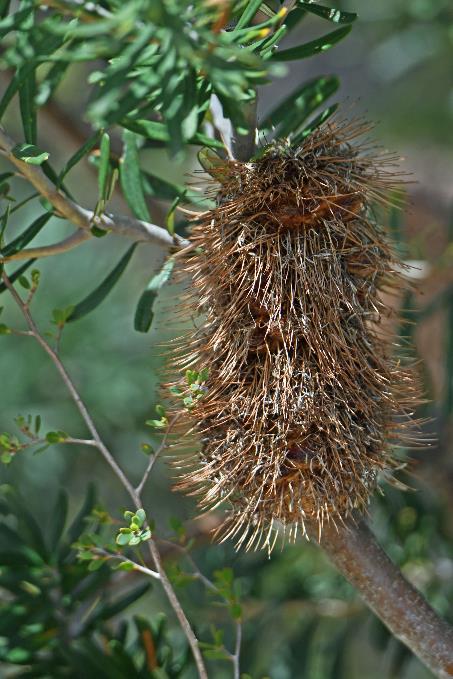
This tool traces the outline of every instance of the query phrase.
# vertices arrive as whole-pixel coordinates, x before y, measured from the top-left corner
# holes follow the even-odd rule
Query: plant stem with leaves
[[[2,278],[12,297],[21,311],[28,326],[30,333],[50,358],[61,377],[85,424],[92,435],[93,443],[129,495],[136,510],[142,507],[140,495],[136,490],[103,441],[92,418],[67,370],[56,352],[41,334],[34,320],[27,303],[25,303],[15,289],[5,272],[3,272]],[[168,599],[176,615],[191,648],[200,679],[207,679],[207,673],[197,639],[179,601],[168,577],[165,572],[158,549],[154,541],[150,539],[147,543],[151,558]],[[138,487],[141,493],[144,484],[140,483]],[[146,482],[147,475],[145,470],[144,478]]]

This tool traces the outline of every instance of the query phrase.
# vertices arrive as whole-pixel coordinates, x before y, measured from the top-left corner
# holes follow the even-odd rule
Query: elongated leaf
[[[273,52],[273,47],[279,42],[280,42],[288,31],[288,27],[285,25],[281,25],[270,38],[265,39],[261,41],[258,47],[258,50],[262,58],[265,59],[271,56]],[[254,50],[256,52],[256,45]]]
[[[320,114],[306,127],[292,139],[292,145],[296,145],[300,143],[307,137],[323,123],[336,111],[338,107],[338,103],[336,103],[326,109]]]
[[[69,545],[70,545],[77,540],[86,528],[86,524],[85,519],[91,512],[96,502],[96,495],[95,488],[93,483],[89,483],[83,504],[77,515],[74,519],[67,532],[68,540]]]
[[[120,613],[140,598],[151,589],[152,585],[148,582],[141,584],[111,604],[105,604],[98,607],[89,619],[87,623],[87,627],[91,626],[96,622],[100,620],[108,620]]]
[[[236,31],[243,28],[248,25],[255,15],[259,9],[261,4],[262,4],[262,0],[251,0],[247,5],[247,6],[240,18],[234,30]]]
[[[144,194],[141,171],[140,170],[138,149],[137,142],[137,135],[129,130],[124,130],[123,135],[124,150],[120,162],[120,181],[124,196],[134,215],[140,219],[147,221],[151,221],[151,217],[148,210]]]
[[[332,8],[299,0],[298,6],[309,12],[314,14],[334,23],[343,24],[349,24],[354,22],[357,18],[357,14],[348,12],[341,11],[335,8]]]
[[[220,183],[223,183],[228,178],[227,163],[220,155],[211,149],[207,148],[202,148],[197,155],[198,161],[205,171]]]
[[[339,79],[333,76],[323,76],[303,84],[293,92],[269,114],[265,118],[262,123],[261,128],[265,133],[276,127],[276,136],[287,136],[292,132],[296,132],[298,128],[311,113],[339,88]]]
[[[46,213],[35,219],[29,227],[4,248],[2,252],[3,256],[9,256],[14,253],[21,251],[42,229],[52,216],[52,213]]]
[[[0,120],[1,120],[8,106],[23,82],[35,68],[35,64],[31,62],[19,69],[9,83],[4,93],[0,103]]]
[[[59,494],[52,512],[49,541],[50,547],[50,553],[53,555],[58,549],[63,534],[68,512],[68,497],[66,492],[62,490]]]
[[[100,130],[98,130],[88,138],[86,142],[75,152],[67,162],[61,171],[58,177],[57,185],[59,186],[64,178],[74,166],[78,164],[82,158],[90,152],[97,144],[99,141],[101,133],[102,134]]]
[[[11,283],[14,283],[19,277],[23,275],[28,268],[36,261],[36,257],[27,261],[19,267],[13,273],[8,275],[8,277]],[[0,293],[2,293],[7,289],[5,284],[2,281],[0,284]]]
[[[49,153],[41,150],[34,145],[30,144],[17,144],[12,150],[12,154],[17,158],[22,161],[28,164],[35,165],[41,165],[49,158]]]
[[[137,133],[149,139],[167,143],[171,139],[165,125],[159,122],[144,120],[136,120],[125,118],[120,124],[127,129]],[[197,132],[189,141],[189,143],[197,145],[208,146],[215,148],[224,148],[224,144],[201,133]]]
[[[184,202],[191,203],[201,208],[210,209],[214,207],[214,202],[204,197],[203,193],[197,192],[180,184],[174,184],[151,173],[144,171],[142,175],[145,193],[157,199],[173,201],[178,197]]]
[[[46,559],[48,555],[48,551],[41,528],[31,511],[27,510],[26,501],[13,490],[8,495],[9,503],[17,517],[19,521],[19,532],[29,547],[32,547],[42,558]]]
[[[160,272],[153,277],[145,290],[142,294],[138,302],[134,319],[134,328],[139,332],[146,333],[150,329],[154,315],[154,304],[160,289],[169,279],[173,271],[175,260],[170,258],[165,263]]]
[[[297,7],[291,11],[287,17],[285,21],[285,25],[286,25],[289,31],[291,31],[297,25],[307,16],[307,12],[299,7]]]
[[[37,123],[35,97],[36,93],[36,71],[32,70],[23,78],[21,86],[19,90],[19,100],[21,117],[25,140],[32,145],[37,144]]]
[[[448,419],[452,418],[453,412],[453,294],[451,294],[448,302],[446,324],[445,351],[446,359],[446,383],[444,405],[444,414]]]
[[[138,243],[134,243],[121,258],[114,268],[96,289],[80,302],[74,306],[74,310],[67,320],[67,322],[72,322],[85,316],[99,306],[110,292],[118,281],[126,268]]]
[[[9,9],[11,2],[11,0],[0,0],[0,17],[3,18],[8,14]]]
[[[43,106],[50,98],[59,85],[69,66],[69,62],[62,61],[54,63],[39,86],[35,99],[36,105],[39,106]]]
[[[98,170],[98,185],[99,195],[100,199],[105,198],[108,174],[109,174],[110,162],[110,138],[108,134],[104,133],[101,138],[100,153],[100,158]]]
[[[314,55],[328,50],[348,35],[351,29],[351,25],[347,25],[340,28],[310,42],[285,50],[274,53],[271,59],[273,61],[286,61],[297,60],[310,57]]]
[[[12,30],[17,29],[29,16],[34,10],[34,7],[29,7],[6,17],[0,21],[0,38],[4,37],[8,33]],[[6,11],[3,7],[1,7],[2,13]]]

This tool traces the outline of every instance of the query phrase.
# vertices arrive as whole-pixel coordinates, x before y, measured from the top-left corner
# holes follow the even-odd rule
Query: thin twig
[[[123,471],[101,439],[90,413],[82,400],[73,382],[58,355],[39,332],[29,309],[15,289],[7,275],[3,272],[2,277],[14,300],[20,309],[31,332],[36,340],[52,360],[94,440],[96,446],[129,495],[136,509],[141,508],[141,501],[134,488]],[[185,634],[192,651],[200,679],[208,679],[208,677],[197,639],[163,567],[160,555],[155,543],[152,539],[148,541],[148,548],[164,590]]]
[[[143,573],[149,576],[159,580],[161,579],[159,573],[128,558],[123,555],[118,554],[114,554],[108,551],[97,547],[92,550],[94,554],[98,554],[115,560],[119,560],[133,565],[134,569]]]
[[[41,258],[63,253],[72,249],[91,238],[91,233],[83,229],[79,229],[65,239],[57,243],[51,245],[25,249],[5,257],[0,257],[0,262],[3,262],[33,258]]]
[[[69,437],[60,443],[67,444],[86,445],[88,446],[97,447],[97,444],[95,440],[91,439],[82,439],[70,437]]]
[[[173,427],[176,423],[180,415],[178,412],[173,418],[168,425],[167,429],[159,446],[153,455],[151,455],[147,466],[141,480],[135,489],[136,494],[140,498],[144,487],[153,468],[158,458],[165,448],[166,448],[169,435]]]
[[[242,638],[242,625],[241,621],[237,621],[236,626],[236,637],[235,650],[232,656],[233,668],[234,673],[233,675],[234,679],[240,679],[240,654]]]
[[[105,213],[99,217],[95,217],[94,212],[79,205],[59,191],[38,166],[29,164],[15,157],[12,151],[17,144],[13,141],[0,126],[0,148],[4,151],[7,158],[35,188],[39,194],[46,198],[60,214],[81,229],[90,232],[94,225],[109,232],[125,236],[137,242],[150,242],[166,249],[185,246],[189,243],[177,235],[172,235],[165,229],[153,224],[137,219],[122,215],[116,215]]]

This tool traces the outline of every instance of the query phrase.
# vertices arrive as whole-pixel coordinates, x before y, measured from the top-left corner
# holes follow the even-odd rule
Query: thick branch
[[[429,605],[418,591],[407,581],[378,544],[364,521],[354,524],[350,522],[345,526],[340,525],[336,528],[332,523],[324,526],[321,541],[321,545],[335,566],[357,589],[367,604],[398,639],[403,643],[438,677],[445,679],[453,677],[453,630]]]
[[[32,165],[24,162],[14,156],[12,151],[16,144],[0,126],[0,146],[11,163],[15,165],[23,176],[34,186],[36,190],[52,204],[56,211],[81,229],[89,232],[94,225],[117,234],[125,236],[135,241],[151,242],[166,249],[176,245],[182,246],[187,245],[186,241],[177,235],[172,236],[164,229],[153,224],[123,215],[104,214],[96,219],[93,212],[77,204],[59,191],[38,166]]]

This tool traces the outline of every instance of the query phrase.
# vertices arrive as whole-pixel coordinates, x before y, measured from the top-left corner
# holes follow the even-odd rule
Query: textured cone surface
[[[382,319],[391,313],[383,301],[383,293],[399,292],[405,283],[398,272],[402,268],[373,215],[373,206],[396,182],[389,159],[352,142],[363,130],[359,125],[327,124],[314,133],[297,150],[283,144],[268,147],[260,159],[249,163],[228,162],[221,172],[216,209],[204,214],[192,230],[192,248],[183,259],[179,269],[188,282],[187,304],[193,316],[200,319],[198,326],[176,351],[173,368],[209,369],[209,376],[203,386],[204,394],[183,416],[183,428],[197,440],[196,454],[182,453],[176,465],[180,470],[179,488],[198,496],[201,508],[208,509],[226,501],[227,511],[221,534],[249,547],[270,546],[276,529],[283,527],[293,539],[299,526],[305,532],[304,521],[342,520],[354,508],[364,508],[375,488],[378,472],[390,472],[396,465],[390,446],[403,439],[418,398],[418,386],[411,370],[392,355],[391,338],[382,327]],[[186,394],[187,386],[183,379],[175,383]]]

